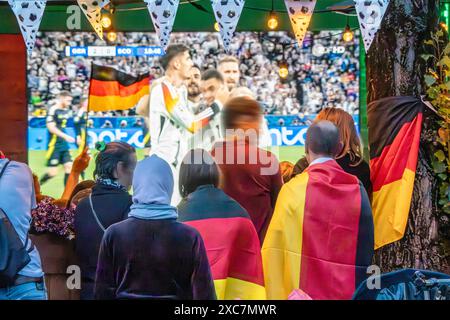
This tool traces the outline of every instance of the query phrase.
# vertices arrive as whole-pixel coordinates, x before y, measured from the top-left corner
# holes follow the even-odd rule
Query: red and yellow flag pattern
[[[259,240],[253,224],[247,212],[237,203],[220,190],[211,186],[203,186],[183,200],[178,207],[180,221],[197,229],[203,238],[214,281],[217,298],[221,300],[266,300],[263,271]]]
[[[348,174],[332,159],[323,163],[311,165],[302,173],[283,186],[277,200],[276,207],[263,244],[262,251],[267,299],[286,300],[294,290],[301,289],[313,299],[350,299],[355,289],[366,276],[366,271],[373,257],[373,221],[368,197],[364,188],[355,176]]]
[[[110,67],[92,64],[92,69],[89,92],[89,111],[127,110],[136,106],[140,99],[149,93],[150,77],[148,73],[137,76],[131,75]]]
[[[371,180],[373,185],[372,207],[374,219],[375,233],[375,249],[396,241],[403,237],[407,223],[415,178],[422,122],[423,103],[415,97],[389,97],[374,102],[368,105],[368,118],[370,153]]]

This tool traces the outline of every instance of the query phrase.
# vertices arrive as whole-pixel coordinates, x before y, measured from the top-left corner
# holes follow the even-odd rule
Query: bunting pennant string
[[[8,0],[8,2],[17,19],[20,29],[26,45],[28,55],[31,55],[35,44],[37,31],[38,32],[47,1],[38,1],[16,0]]]
[[[376,34],[380,27],[387,8],[391,0],[355,0],[355,8],[357,13],[366,53],[367,53],[373,41]]]
[[[243,8],[246,0],[211,0],[212,6],[216,20],[219,25],[220,33],[225,50],[229,53],[230,49],[231,40],[233,36],[241,14]]]
[[[309,26],[314,9],[316,4],[316,0],[285,0],[285,5],[289,15],[293,31],[298,42],[299,46],[301,46]]]
[[[158,36],[160,42],[160,46],[166,49],[170,41],[170,37],[177,12],[179,0],[143,0],[147,5],[155,30]]]
[[[77,0],[78,3],[91,25],[99,37],[99,38],[103,40],[103,28],[101,22],[101,12],[102,8],[109,4],[110,0]]]

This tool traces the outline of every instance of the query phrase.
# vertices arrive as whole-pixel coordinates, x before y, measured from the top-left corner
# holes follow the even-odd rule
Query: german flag
[[[373,193],[372,206],[375,230],[375,249],[403,238],[408,218],[414,183],[417,163],[422,120],[423,103],[416,97],[402,97],[389,97],[375,101],[368,105],[368,118],[370,153],[371,180],[373,185]]]
[[[373,219],[367,194],[364,188],[356,177],[347,173],[332,159],[323,163],[310,165],[303,173],[295,177],[283,186],[278,197],[274,213],[263,244],[262,251],[267,299],[286,300],[294,290],[300,289],[314,299],[322,299],[333,300],[350,299],[357,286],[366,278],[367,267],[371,264],[373,253]]]
[[[180,221],[193,227],[198,230],[204,241],[214,281],[217,298],[221,300],[264,300],[266,297],[260,247],[258,236],[247,212],[235,201],[229,197],[222,191],[212,186],[202,186],[181,202],[178,207]]]
[[[92,73],[89,92],[89,111],[125,110],[134,107],[142,97],[149,94],[149,88],[150,80],[149,73],[142,74],[136,77],[110,67],[92,64]]]

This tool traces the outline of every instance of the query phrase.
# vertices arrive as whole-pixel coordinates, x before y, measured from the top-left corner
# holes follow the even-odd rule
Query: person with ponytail
[[[133,174],[137,162],[135,148],[124,142],[112,142],[107,144],[99,142],[95,145],[98,153],[96,157],[94,174],[95,184],[90,195],[80,201],[75,211],[75,248],[80,264],[82,281],[80,297],[83,301],[93,299],[93,290],[97,265],[97,260],[100,244],[105,230],[111,225],[127,218],[133,200],[128,192],[131,187]]]
[[[333,123],[339,130],[340,139],[343,146],[339,153],[337,155],[335,161],[341,166],[344,171],[357,177],[362,183],[370,199],[371,198],[372,192],[372,186],[370,178],[370,171],[369,166],[363,157],[362,150],[362,145],[355,126],[353,117],[348,113],[342,109],[336,108],[324,108],[317,116],[314,121],[314,124],[322,120],[327,120]],[[309,165],[306,157],[302,157],[295,165],[292,176],[293,177],[303,172]]]

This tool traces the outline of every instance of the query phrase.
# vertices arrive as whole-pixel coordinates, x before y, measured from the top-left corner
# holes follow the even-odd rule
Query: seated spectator
[[[315,122],[323,120],[327,120],[332,122],[338,127],[341,141],[344,144],[342,150],[337,154],[336,159],[337,162],[346,172],[356,176],[363,184],[370,199],[372,195],[372,184],[370,178],[370,168],[363,158],[361,142],[355,127],[353,117],[342,109],[334,108],[325,108],[316,117]],[[293,176],[297,175],[303,172],[308,165],[306,157],[302,157],[296,164],[293,172]]]
[[[113,128],[113,126],[110,120],[105,120],[105,121],[101,127],[102,128]]]
[[[372,262],[374,243],[373,219],[368,196],[363,186],[356,177],[345,172],[334,159],[342,148],[339,138],[339,132],[335,125],[328,121],[318,121],[307,130],[306,150],[309,166],[303,173],[295,177],[283,187],[278,198],[273,218],[270,224],[262,250],[265,277],[268,299],[286,299],[295,289],[300,289],[313,299],[350,299],[357,286],[365,279],[367,268]]]
[[[204,241],[215,285],[217,297],[222,300],[244,300],[253,299],[262,300],[266,298],[259,239],[254,226],[246,210],[235,201],[218,188],[220,175],[218,167],[208,152],[201,149],[196,149],[189,152],[185,157],[181,165],[179,183],[180,193],[183,199],[178,206],[179,214],[178,220],[197,229],[200,233]]]
[[[134,123],[133,126],[133,127],[138,128],[143,127],[144,125],[142,119],[143,118],[137,118]]]
[[[127,128],[128,124],[126,120],[124,119],[120,121],[120,128]]]
[[[15,232],[26,249],[30,259],[28,263],[21,269],[17,273],[13,280],[8,282],[2,277],[2,281],[0,281],[0,300],[46,300],[47,297],[42,268],[39,252],[29,238],[28,232],[30,228],[31,214],[31,210],[36,207],[36,201],[32,174],[30,168],[25,164],[14,161],[10,161],[6,158],[0,158],[0,208],[4,211],[0,215],[5,214]]]
[[[258,147],[262,113],[260,105],[254,100],[247,97],[232,98],[227,102],[222,112],[223,125],[227,133],[225,141],[216,143],[212,151],[213,155],[223,174],[223,190],[245,208],[249,214],[254,224],[262,245],[262,243],[274,209],[279,190],[283,184],[278,161],[275,155]]]
[[[141,161],[136,168],[133,180],[133,204],[129,214],[129,218],[108,228],[103,238],[99,255],[95,287],[95,299],[215,299],[214,285],[203,240],[196,229],[175,221],[178,217],[176,208],[170,205],[174,184],[170,165],[156,155],[151,156]]]
[[[82,279],[80,296],[82,300],[88,300],[93,299],[93,291],[98,253],[102,237],[106,229],[111,225],[127,218],[132,201],[128,191],[131,186],[134,169],[136,165],[136,156],[135,149],[126,143],[122,142],[112,142],[105,145],[102,141],[102,143],[97,143],[96,147],[99,152],[96,158],[95,165],[94,176],[96,179],[96,183],[92,188],[92,192],[90,196],[80,201],[75,211],[75,242],[76,252],[80,262],[81,273]]]

